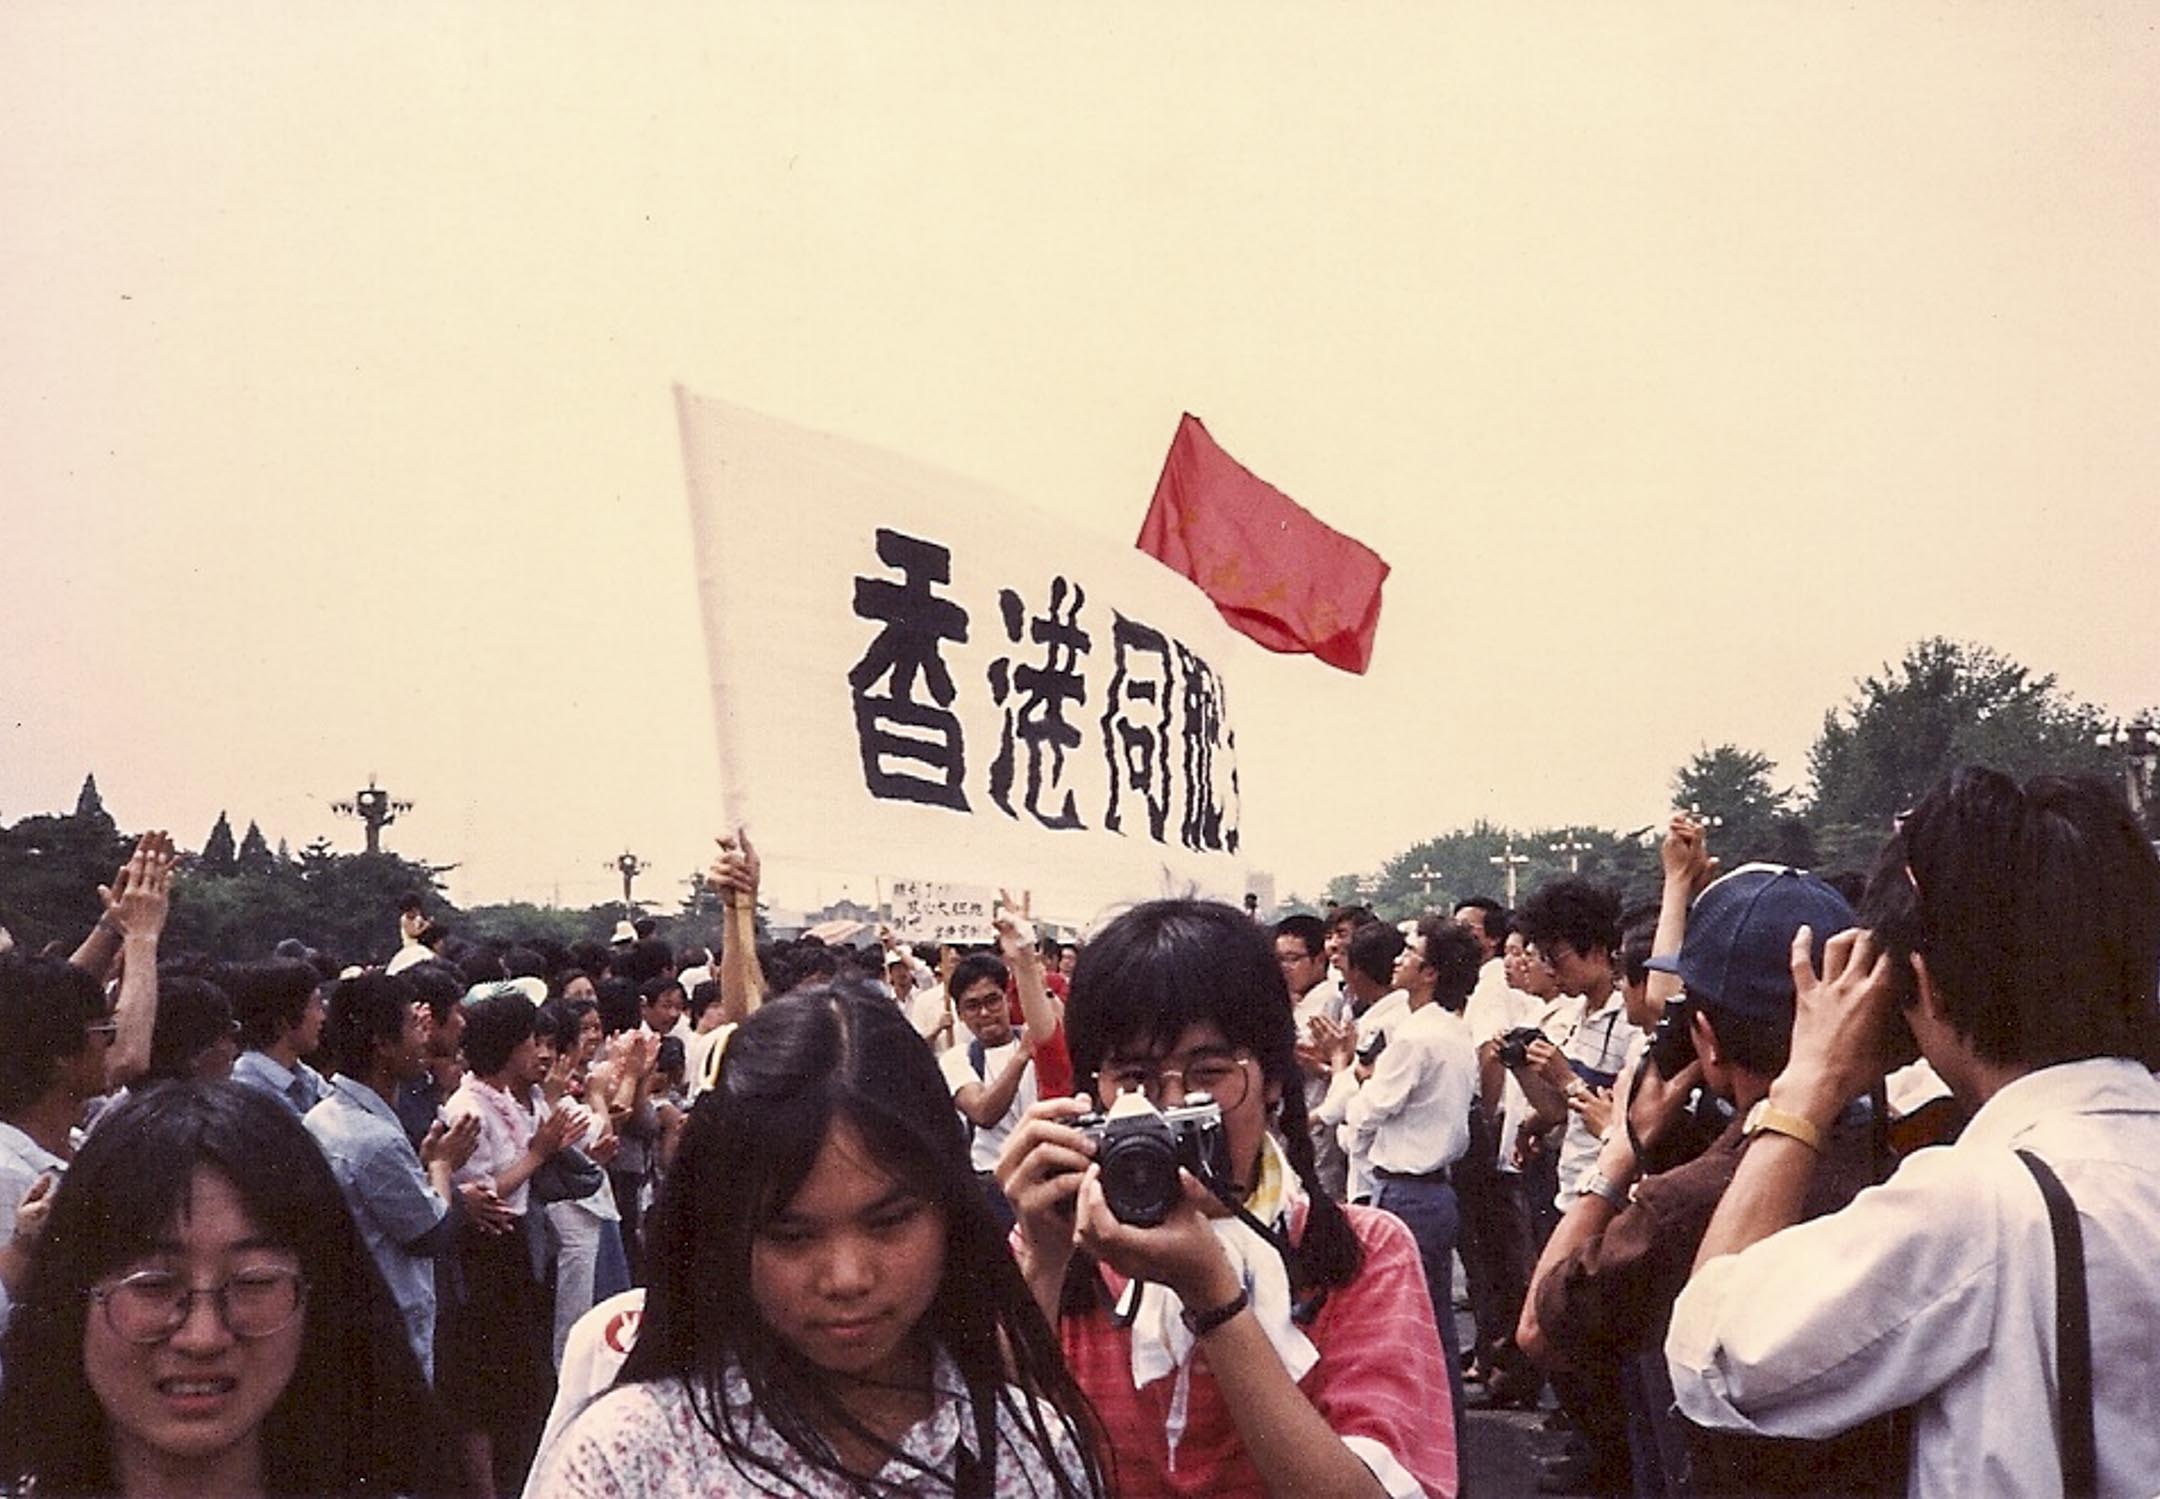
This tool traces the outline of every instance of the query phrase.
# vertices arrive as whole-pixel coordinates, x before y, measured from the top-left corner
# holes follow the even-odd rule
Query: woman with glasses
[[[1102,1421],[1116,1464],[1110,1483],[1120,1495],[1454,1495],[1457,1485],[1448,1378],[1416,1245],[1402,1223],[1382,1211],[1338,1205],[1317,1187],[1288,991],[1266,931],[1226,904],[1164,900],[1130,909],[1087,943],[1077,964],[1065,1019],[1077,1074],[1094,1080],[1095,1095],[1038,1103],[1008,1143],[998,1174],[1017,1211],[1022,1270]],[[1168,1217],[1146,1228],[1118,1218],[1104,1189],[1097,1136],[1073,1123],[1097,1103],[1117,1122],[1196,1105],[1203,1091],[1219,1111],[1224,1180],[1205,1185],[1188,1170]]]
[[[0,1352],[0,1479],[40,1495],[329,1495],[440,1492],[435,1461],[444,1446],[431,1396],[336,1183],[305,1127],[275,1100],[232,1083],[169,1082],[143,1091],[107,1113],[64,1175]]]

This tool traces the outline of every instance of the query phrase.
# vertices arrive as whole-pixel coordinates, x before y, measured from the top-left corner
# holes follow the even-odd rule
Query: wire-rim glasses
[[[272,1336],[293,1324],[306,1303],[307,1281],[298,1269],[268,1266],[243,1271],[214,1286],[196,1287],[170,1271],[142,1270],[111,1284],[92,1288],[88,1295],[101,1307],[109,1329],[122,1340],[137,1344],[157,1344],[173,1336],[189,1321],[197,1297],[211,1297],[223,1325],[236,1339],[251,1340]]]

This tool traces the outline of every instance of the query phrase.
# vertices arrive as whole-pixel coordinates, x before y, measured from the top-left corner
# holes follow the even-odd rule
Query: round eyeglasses
[[[1205,1093],[1222,1109],[1235,1109],[1243,1102],[1251,1084],[1247,1064],[1254,1060],[1250,1051],[1223,1051],[1192,1052],[1179,1067],[1149,1061],[1107,1062],[1098,1073],[1102,1104],[1106,1106],[1128,1093],[1142,1093],[1159,1109],[1171,1101],[1173,1089],[1180,1104],[1191,1095]]]
[[[264,1267],[242,1271],[214,1287],[193,1287],[173,1272],[146,1269],[90,1291],[89,1296],[98,1303],[113,1334],[135,1344],[155,1344],[170,1338],[186,1324],[198,1296],[211,1298],[226,1329],[237,1339],[258,1339],[280,1332],[293,1322],[305,1304],[306,1280],[296,1268]]]

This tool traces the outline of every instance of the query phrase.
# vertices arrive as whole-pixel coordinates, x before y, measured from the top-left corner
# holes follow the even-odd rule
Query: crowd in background
[[[1261,925],[1231,907],[1167,900],[1125,910],[1075,945],[1044,939],[1010,896],[980,947],[756,942],[757,855],[725,837],[708,879],[728,911],[723,944],[680,951],[629,921],[609,944],[466,944],[406,901],[388,961],[360,965],[291,944],[257,962],[215,965],[159,953],[178,860],[168,838],[147,834],[101,896],[106,914],[70,958],[0,958],[0,1476],[50,1492],[652,1493],[751,1492],[1456,1494],[1470,1410],[1542,1409],[1569,1437],[1541,1485],[1565,1493],[2043,1492],[2054,1478],[2129,1494],[2160,1472],[2140,1315],[2160,1309],[2152,1266],[2155,964],[2160,964],[2160,868],[2117,798],[2096,783],[1959,774],[1914,808],[1867,876],[1719,864],[1699,823],[1676,814],[1663,839],[1661,899],[1632,910],[1593,881],[1555,879],[1511,911],[1482,896],[1396,924],[1353,905]],[[2113,1314],[2036,1339],[2003,1303],[2062,1289],[2033,1264],[2067,1264]],[[2021,1442],[2000,1423],[2053,1413],[2054,1442]]]

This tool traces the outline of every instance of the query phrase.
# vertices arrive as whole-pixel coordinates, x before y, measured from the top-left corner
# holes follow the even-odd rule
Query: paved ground
[[[1537,1482],[1542,1460],[1557,1454],[1561,1437],[1541,1430],[1544,1411],[1469,1411],[1462,1465],[1462,1499],[1529,1499],[1537,1494]]]
[[[1544,1460],[1558,1455],[1563,1436],[1542,1429],[1553,1400],[1548,1392],[1544,1409],[1529,1411],[1469,1411],[1461,1460],[1461,1499],[1533,1499]],[[1468,1346],[1474,1335],[1468,1310],[1456,1310],[1460,1346]],[[1463,1284],[1458,1261],[1457,1286]]]

